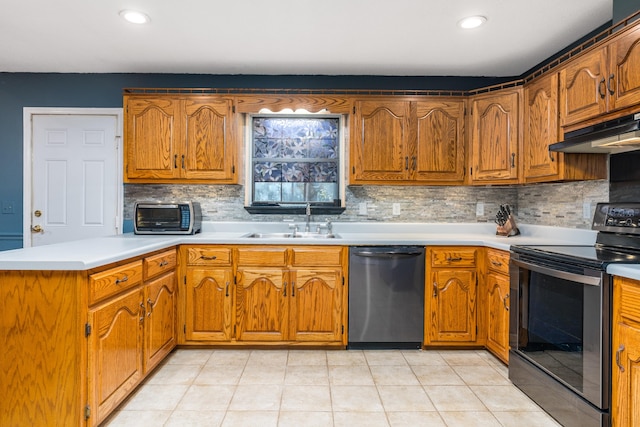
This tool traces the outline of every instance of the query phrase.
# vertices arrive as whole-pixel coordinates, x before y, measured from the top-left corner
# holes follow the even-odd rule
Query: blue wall
[[[122,107],[123,87],[192,87],[215,88],[291,88],[330,89],[467,90],[511,80],[507,78],[418,77],[372,76],[260,76],[238,75],[150,74],[74,74],[36,73],[0,73],[0,181],[0,203],[13,202],[14,214],[0,214],[0,250],[22,247],[22,229],[23,131],[23,107]]]

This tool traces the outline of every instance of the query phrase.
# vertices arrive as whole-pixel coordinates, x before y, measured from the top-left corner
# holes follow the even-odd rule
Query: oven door
[[[511,299],[510,346],[514,352],[598,408],[605,410],[609,407],[609,388],[610,288],[607,275],[602,271],[585,269],[582,275],[511,258],[511,292],[518,297]]]

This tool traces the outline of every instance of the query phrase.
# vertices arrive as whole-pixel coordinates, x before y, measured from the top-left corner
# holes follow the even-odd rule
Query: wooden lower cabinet
[[[145,285],[145,298],[146,307],[145,330],[144,366],[145,374],[158,365],[171,351],[177,343],[176,327],[177,323],[177,295],[176,274],[174,270],[162,276],[154,279]]]
[[[493,272],[489,272],[486,277],[487,301],[487,338],[486,347],[490,351],[504,362],[508,364],[509,350],[509,289],[510,285],[509,281],[509,277]]]
[[[612,427],[630,427],[640,425],[640,396],[638,392],[640,384],[640,281],[614,277],[613,327],[612,348],[612,404],[611,409]]]
[[[435,247],[427,249],[427,282],[425,292],[425,345],[472,345],[476,343],[477,327],[477,289],[478,285],[476,267],[479,248],[467,247]]]

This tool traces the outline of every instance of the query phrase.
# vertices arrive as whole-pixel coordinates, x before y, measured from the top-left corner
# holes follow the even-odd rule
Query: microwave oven
[[[201,207],[198,202],[169,202],[148,201],[144,202],[136,202],[134,209],[134,234],[194,234],[200,232],[202,219]]]

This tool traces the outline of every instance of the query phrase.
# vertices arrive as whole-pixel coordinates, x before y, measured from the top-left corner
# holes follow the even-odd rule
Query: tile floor
[[[181,349],[173,352],[105,424],[109,427],[130,426],[188,426],[225,427],[248,426],[323,426],[373,427],[378,426],[498,426],[537,427],[559,425],[508,381],[507,368],[486,351],[464,350],[449,351],[389,350],[380,351],[338,350],[225,350]]]

